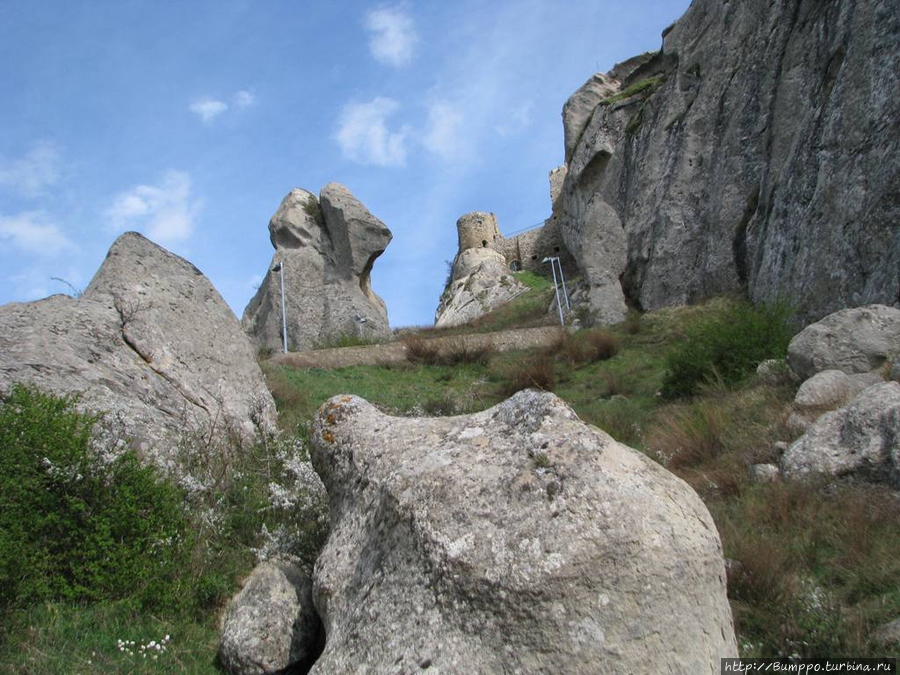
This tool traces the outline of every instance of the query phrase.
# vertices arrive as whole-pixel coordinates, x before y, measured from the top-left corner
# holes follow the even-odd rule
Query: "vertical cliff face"
[[[661,52],[638,57],[588,81],[567,103],[563,111],[568,172],[561,199],[565,240],[591,286],[591,307],[601,320],[614,320],[622,299],[644,309],[692,302],[713,294],[743,289],[754,301],[786,296],[798,306],[803,317],[811,320],[843,307],[872,303],[900,304],[900,180],[897,155],[900,142],[900,47],[900,11],[895,0],[695,0],[684,16],[665,32]]]

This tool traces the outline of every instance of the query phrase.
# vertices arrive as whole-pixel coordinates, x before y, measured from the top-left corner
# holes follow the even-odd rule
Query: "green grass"
[[[661,85],[666,80],[665,76],[661,76],[649,77],[639,81],[626,88],[626,89],[601,101],[601,105],[611,105],[620,101],[631,97],[643,92],[651,92]]]
[[[221,672],[214,662],[218,640],[218,628],[211,614],[206,621],[159,618],[154,614],[136,610],[125,603],[106,603],[82,605],[52,603],[33,606],[10,613],[0,631],[0,675],[91,675],[99,673],[214,675]],[[163,645],[165,650],[147,646],[152,642]]]
[[[278,382],[273,388],[278,403],[291,419],[310,420],[318,407],[333,395],[352,394],[363,398],[391,414],[401,415],[421,410],[435,401],[446,401],[449,396],[454,402],[454,409],[460,411],[474,411],[484,409],[497,400],[491,393],[486,381],[487,369],[481,364],[445,365],[425,365],[403,364],[395,366],[357,366],[333,370],[281,368],[267,365],[265,369],[269,383]],[[302,392],[301,396],[289,398],[291,391]]]

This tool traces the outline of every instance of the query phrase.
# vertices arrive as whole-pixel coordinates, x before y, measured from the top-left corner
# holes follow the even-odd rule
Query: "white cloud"
[[[237,111],[246,109],[255,105],[256,101],[255,94],[249,90],[239,90],[230,96],[231,105],[225,101],[213,98],[203,98],[195,100],[188,106],[188,110],[198,116],[204,124],[209,124],[230,111]]]
[[[0,240],[8,241],[12,246],[23,253],[49,257],[67,251],[76,249],[75,245],[62,231],[59,226],[51,222],[47,214],[42,211],[30,211],[11,216],[0,216]]]
[[[408,129],[404,126],[398,131],[389,131],[386,120],[400,108],[399,103],[389,98],[377,97],[368,103],[348,103],[342,111],[336,139],[345,157],[358,163],[380,166],[404,166],[406,158],[406,144]]]
[[[370,34],[369,45],[372,55],[377,61],[391,66],[398,67],[408,64],[412,59],[415,47],[419,39],[416,33],[414,23],[412,18],[402,6],[382,7],[368,11],[365,16],[364,25],[366,29]]]
[[[234,94],[232,98],[235,106],[239,109],[249,108],[255,104],[255,96],[251,91],[245,90],[240,90]]]
[[[25,156],[12,162],[0,162],[0,186],[8,188],[25,197],[32,198],[38,196],[47,188],[55,184],[59,178],[59,153],[54,145],[46,141],[42,141],[35,144]]]
[[[204,123],[209,123],[214,119],[228,110],[228,105],[222,101],[211,99],[201,99],[191,103],[189,107],[189,111],[199,116]]]
[[[167,244],[188,239],[193,232],[195,215],[199,209],[199,202],[191,197],[191,181],[188,173],[171,170],[164,175],[160,185],[139,185],[115,197],[112,204],[106,211],[106,216],[115,232],[134,229],[143,231],[152,240],[158,243]]]
[[[468,154],[468,144],[465,139],[463,127],[464,117],[463,111],[446,102],[438,102],[430,105],[428,112],[428,123],[423,142],[426,149],[448,160],[462,158]]]

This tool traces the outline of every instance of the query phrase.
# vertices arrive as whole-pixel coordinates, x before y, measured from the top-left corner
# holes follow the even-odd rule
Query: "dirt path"
[[[354,347],[334,348],[274,355],[269,359],[271,363],[294,368],[309,368],[332,369],[361,365],[382,365],[400,363],[407,361],[407,348],[402,339],[388,343]],[[495,351],[499,352],[549,346],[560,337],[561,329],[556,326],[510,330],[492,333],[461,335],[442,337],[417,338],[434,347],[440,352],[449,352],[459,348],[461,340],[467,349],[479,349],[489,345]]]

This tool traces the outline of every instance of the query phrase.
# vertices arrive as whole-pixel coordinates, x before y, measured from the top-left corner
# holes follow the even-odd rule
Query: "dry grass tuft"
[[[538,353],[523,361],[518,362],[505,366],[500,374],[502,382],[499,393],[503,396],[510,396],[519,391],[530,388],[535,388],[552,392],[556,385],[556,379],[554,358],[546,353]]]
[[[474,364],[487,365],[495,350],[492,341],[488,338],[482,338],[474,336],[460,336],[440,339],[423,337],[415,334],[403,336],[402,342],[406,348],[407,359],[412,363],[436,366],[440,365],[449,366],[468,364]]]
[[[610,332],[602,329],[587,329],[570,335],[566,333],[558,343],[554,346],[560,355],[571,365],[576,367],[609,359],[618,354],[620,347],[618,338]]]

